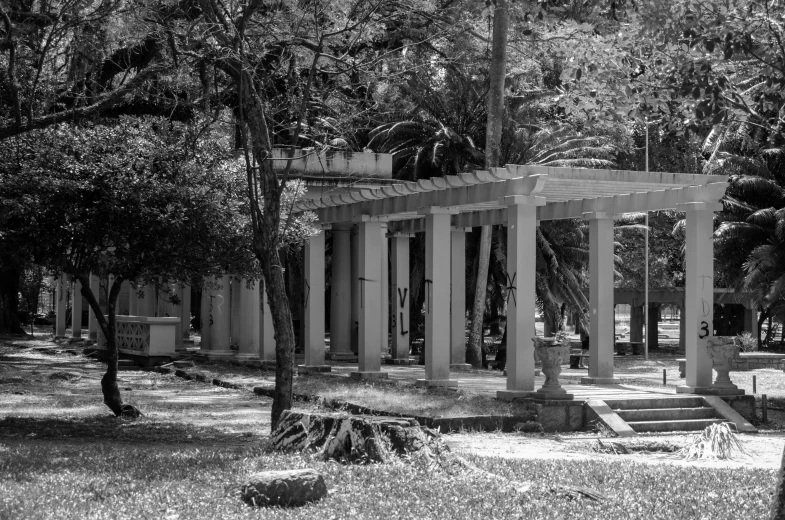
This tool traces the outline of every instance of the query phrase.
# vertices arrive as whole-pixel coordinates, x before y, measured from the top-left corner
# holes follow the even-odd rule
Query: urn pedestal
[[[534,354],[535,360],[541,362],[542,372],[546,375],[546,380],[541,388],[534,392],[532,396],[536,399],[559,400],[570,400],[574,398],[573,394],[570,394],[559,384],[558,377],[562,370],[561,365],[569,362],[570,346],[556,340],[556,338],[549,338],[533,337],[534,347]]]
[[[733,384],[729,376],[732,360],[739,357],[740,347],[736,343],[735,338],[730,336],[714,336],[707,339],[707,351],[712,361],[713,370],[717,373],[714,383],[708,388],[711,394],[726,395],[742,395],[746,392]]]

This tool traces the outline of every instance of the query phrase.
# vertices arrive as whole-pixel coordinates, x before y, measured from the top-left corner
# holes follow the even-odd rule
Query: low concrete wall
[[[769,369],[785,370],[785,354],[764,353],[756,352],[741,352],[738,359],[731,361],[731,371],[745,371],[759,369]],[[686,371],[686,360],[682,358],[677,360],[679,364],[680,377],[684,378]]]

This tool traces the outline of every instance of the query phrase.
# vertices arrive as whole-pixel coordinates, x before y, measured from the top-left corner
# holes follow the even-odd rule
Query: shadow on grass
[[[250,432],[228,433],[213,427],[162,421],[143,418],[135,421],[128,421],[107,415],[79,418],[44,418],[10,417],[0,420],[0,438],[29,440],[50,439],[73,441],[78,440],[86,441],[105,440],[151,444],[239,443],[246,443],[257,440],[262,436]]]

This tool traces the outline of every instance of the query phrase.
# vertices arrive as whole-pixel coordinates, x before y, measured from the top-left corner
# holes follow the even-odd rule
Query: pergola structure
[[[324,229],[334,231],[331,315],[331,353],[348,352],[355,322],[360,378],[384,377],[380,358],[387,345],[387,238],[391,238],[391,283],[395,304],[392,323],[393,358],[409,357],[408,329],[409,237],[418,231],[426,234],[425,297],[425,379],[419,382],[427,386],[456,386],[458,382],[450,378],[450,366],[465,363],[464,260],[465,231],[473,226],[505,224],[508,234],[507,385],[498,397],[508,399],[527,396],[535,389],[534,347],[536,228],[541,220],[580,218],[590,221],[590,370],[583,384],[615,384],[613,357],[614,340],[613,217],[625,213],[673,209],[686,212],[686,384],[678,390],[687,393],[707,393],[712,382],[712,364],[705,347],[713,319],[713,212],[720,209],[727,182],[719,176],[510,165],[506,167],[397,184],[333,196],[324,196],[300,202],[294,211],[314,211],[323,230],[308,240],[305,257],[305,370],[320,370],[325,356],[324,291],[316,289],[324,286]],[[350,229],[356,229],[357,241],[349,241]]]

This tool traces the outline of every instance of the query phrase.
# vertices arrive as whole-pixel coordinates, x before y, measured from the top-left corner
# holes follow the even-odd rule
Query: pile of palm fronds
[[[692,441],[682,448],[681,453],[686,459],[693,459],[697,458],[710,459],[731,459],[735,453],[745,453],[744,447],[740,442],[728,423],[717,423],[706,427],[703,432],[693,437]]]

